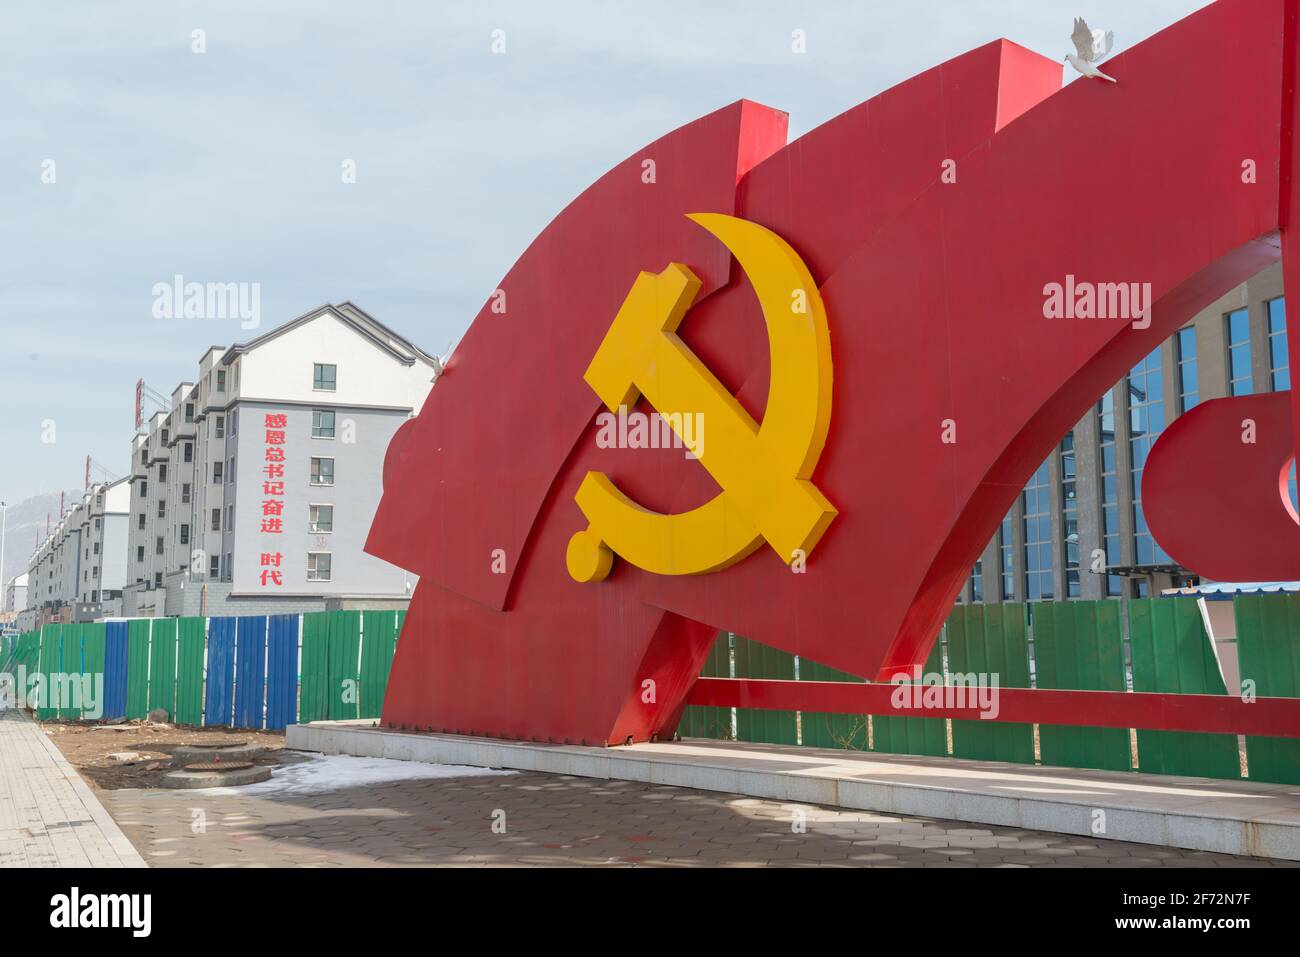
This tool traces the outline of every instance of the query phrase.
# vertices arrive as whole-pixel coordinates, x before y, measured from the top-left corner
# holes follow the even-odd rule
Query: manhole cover
[[[249,768],[253,766],[251,762],[241,761],[227,761],[223,762],[203,762],[188,764],[184,768],[190,771],[231,771]]]
[[[199,749],[223,749],[243,746],[245,742],[241,740],[239,741],[202,742],[185,745],[185,747]]]

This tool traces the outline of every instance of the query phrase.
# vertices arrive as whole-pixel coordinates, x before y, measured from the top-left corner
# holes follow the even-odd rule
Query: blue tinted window
[[[1130,417],[1131,487],[1133,499],[1135,564],[1170,563],[1167,554],[1156,544],[1147,527],[1141,506],[1141,480],[1147,456],[1164,426],[1163,380],[1159,347],[1132,369],[1127,379]]]
[[[1009,512],[1002,522],[999,532],[999,539],[1001,590],[1002,599],[1009,600],[1014,598],[1014,568],[1012,516]]]
[[[1188,327],[1177,334],[1176,341],[1179,381],[1180,411],[1186,412],[1195,406],[1199,400],[1199,392],[1195,327]]]
[[[1274,391],[1284,391],[1290,388],[1288,347],[1284,299],[1279,298],[1268,302],[1268,315],[1269,325],[1268,334],[1271,380],[1271,386]]]
[[[1225,319],[1227,332],[1226,337],[1229,355],[1229,378],[1230,394],[1234,396],[1253,394],[1251,371],[1251,353],[1249,335],[1248,310],[1240,309],[1229,314]]]
[[[1049,478],[1050,455],[1040,466],[1024,490],[1026,587],[1026,600],[1053,599],[1053,573]]]
[[[1066,597],[1081,597],[1081,587],[1079,567],[1080,563],[1076,475],[1076,464],[1073,431],[1063,438],[1061,445],[1061,495],[1065,561],[1064,565],[1065,573],[1064,577]]]
[[[1109,390],[1099,402],[1097,410],[1101,447],[1102,479],[1102,541],[1107,568],[1118,566],[1121,561],[1119,542],[1118,503],[1117,493],[1114,408],[1113,393]],[[1106,574],[1106,595],[1120,596],[1122,583],[1118,575]]]

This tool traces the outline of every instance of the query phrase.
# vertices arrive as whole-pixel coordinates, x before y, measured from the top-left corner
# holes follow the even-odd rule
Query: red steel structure
[[[1124,372],[1217,297],[1282,257],[1288,289],[1300,283],[1300,249],[1295,248],[1296,0],[1220,0],[1108,61],[1116,85],[1083,80],[1061,88],[1061,64],[1001,39],[924,72],[786,144],[786,114],[745,100],[703,117],[632,154],[574,200],[532,243],[476,318],[422,410],[392,441],[368,551],[420,575],[393,666],[382,720],[390,726],[537,740],[620,742],[673,732],[685,703],[862,711],[882,693],[871,685],[698,681],[701,665],[720,628],[877,682],[924,661],[970,568],[1034,470],[1064,434]],[[701,211],[736,215],[778,233],[807,265],[826,304],[834,363],[834,413],[814,481],[839,512],[801,575],[765,549],[712,575],[654,576],[620,561],[602,583],[576,583],[565,570],[566,542],[585,522],[573,496],[588,471],[605,471],[630,498],[657,512],[684,512],[718,493],[706,471],[676,450],[598,448],[593,421],[601,403],[582,377],[638,273],[683,262],[703,284],[678,333],[756,421],[762,420],[769,382],[768,341],[752,287],[717,240],[686,218]],[[1271,434],[1262,460],[1229,468],[1211,402],[1173,424],[1149,462],[1143,503],[1162,544],[1193,567],[1228,545],[1235,514],[1246,515],[1225,570],[1264,565],[1297,578],[1297,525],[1276,501],[1278,459],[1296,446],[1288,431],[1300,414],[1259,396]],[[1212,703],[1175,696],[1003,690],[1002,719],[1139,727],[1300,736],[1294,702]],[[1146,321],[1045,318],[1045,287],[1066,281],[1151,283],[1153,307]],[[1202,542],[1164,519],[1195,509],[1222,523]],[[1166,481],[1158,468],[1166,447],[1197,473]],[[1290,335],[1295,369],[1300,335]]]

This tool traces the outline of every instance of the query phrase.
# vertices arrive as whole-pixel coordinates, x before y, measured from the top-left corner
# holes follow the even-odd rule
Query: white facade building
[[[171,393],[170,409],[156,413],[131,444],[129,539],[124,549],[127,583],[124,615],[269,614],[353,607],[405,606],[415,582],[410,574],[362,551],[381,492],[383,457],[395,430],[417,413],[435,377],[436,360],[352,304],[325,305],[247,343],[209,349],[199,361],[196,380],[183,382]]]
[[[26,607],[35,611],[39,623],[92,621],[107,614],[120,614],[123,591],[126,581],[126,545],[130,486],[125,478],[114,482],[94,485],[61,516],[58,523],[33,554],[27,574]]]
[[[11,579],[4,584],[3,595],[0,595],[0,612],[23,611],[27,606],[26,598],[29,577],[28,573],[23,573]]]

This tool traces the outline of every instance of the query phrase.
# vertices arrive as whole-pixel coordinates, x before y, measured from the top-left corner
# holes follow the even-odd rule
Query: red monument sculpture
[[[632,153],[566,207],[521,256],[475,319],[418,416],[400,430],[386,455],[383,497],[366,550],[420,575],[394,661],[382,720],[395,727],[540,740],[615,743],[672,733],[719,628],[880,682],[924,660],[973,564],[1027,480],[1064,433],[1133,365],[1218,296],[1282,257],[1288,290],[1300,283],[1294,155],[1297,0],[1220,0],[1108,61],[1115,84],[1083,79],[1061,88],[1062,64],[1001,39],[925,71],[787,144],[785,113],[744,100],[714,112]],[[1207,403],[1173,424],[1148,462],[1144,504],[1158,538],[1178,560],[1300,578],[1300,529],[1278,498],[1277,470],[1296,449],[1294,396]],[[718,443],[694,461],[679,448],[609,448],[598,440],[597,415],[624,398],[653,416],[644,381],[596,390],[598,356],[659,375],[649,342],[678,366],[656,395],[711,388]],[[1163,696],[1006,690],[1005,720],[1079,720],[1080,694],[1140,726],[1223,730]],[[768,260],[811,277],[781,305],[756,252],[748,264],[702,222],[747,224]],[[1142,314],[1091,318],[1107,309],[1058,311],[1049,300],[1053,284],[1110,298],[1133,283],[1151,291]],[[830,349],[801,394],[772,335],[795,321],[802,349],[816,349],[820,308]],[[822,495],[790,556],[765,529],[793,509],[789,482]],[[789,704],[788,689],[711,685],[695,703]],[[1297,734],[1297,711],[1234,711],[1232,728]],[[1220,429],[1255,413],[1264,444],[1226,454]],[[849,707],[875,685],[799,689],[800,701]],[[628,528],[600,530],[578,490],[599,475],[606,512]],[[689,526],[727,537],[727,564],[696,556]],[[811,445],[788,455],[767,416],[797,418]],[[1183,536],[1175,517],[1186,508],[1217,518],[1206,541]],[[572,539],[590,525],[599,542],[578,540],[586,581],[565,561]],[[748,463],[760,489],[736,490],[737,463]],[[645,336],[617,337],[632,322]],[[1294,369],[1300,335],[1289,336]]]

